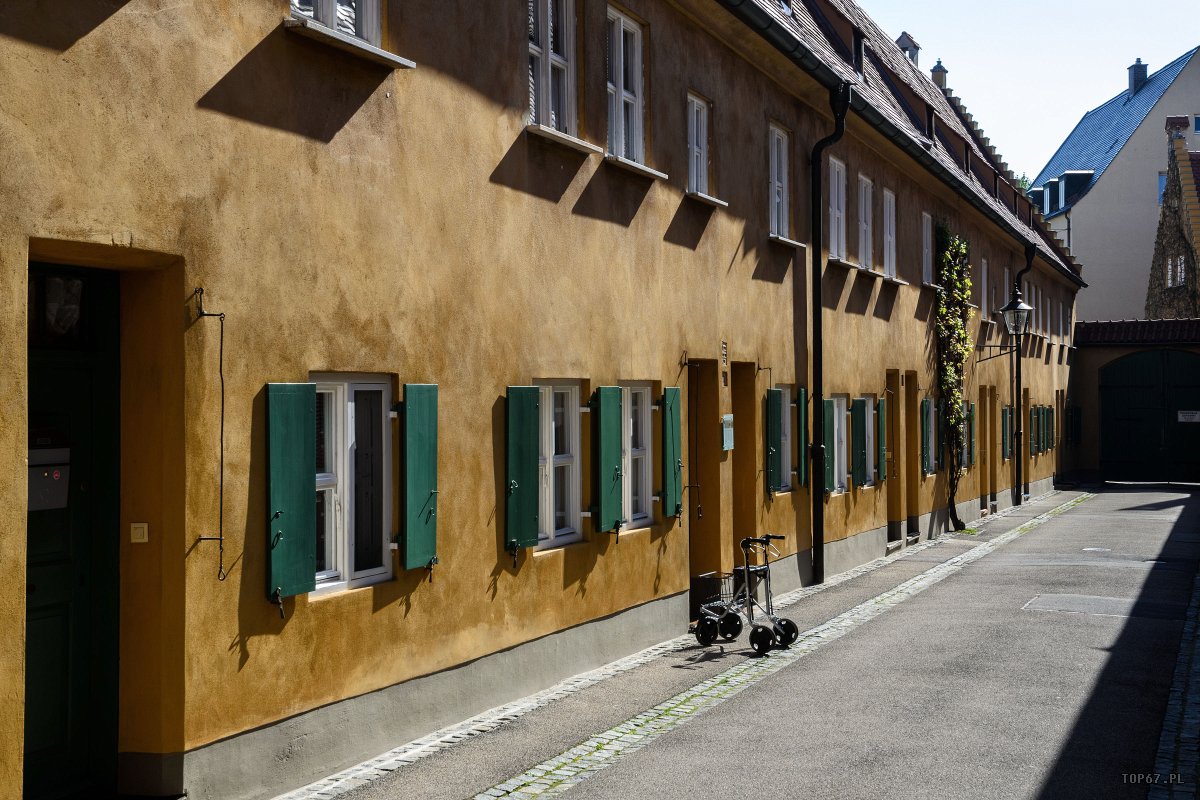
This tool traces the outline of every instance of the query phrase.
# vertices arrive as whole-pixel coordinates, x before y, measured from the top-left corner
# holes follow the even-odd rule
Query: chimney
[[[1128,67],[1129,83],[1129,93],[1132,97],[1147,81],[1147,65],[1143,64],[1140,58],[1137,58],[1135,64]]]
[[[937,63],[931,70],[932,79],[937,86],[943,90],[946,90],[946,76],[949,72],[942,64],[939,58]]]
[[[897,46],[899,47],[915,66],[919,66],[918,59],[920,49],[919,45],[906,30],[896,41]]]

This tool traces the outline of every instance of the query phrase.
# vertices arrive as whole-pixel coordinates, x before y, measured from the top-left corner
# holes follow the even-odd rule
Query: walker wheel
[[[697,622],[695,632],[695,637],[701,646],[709,646],[717,639],[719,628],[717,621],[710,617],[702,616]]]
[[[743,630],[743,624],[740,616],[736,614],[727,614],[719,620],[719,631],[720,635],[724,640],[729,641],[736,640]]]
[[[778,641],[778,646],[782,648],[787,648],[797,640],[799,635],[798,626],[791,620],[787,618],[780,618],[775,627],[776,636]]]
[[[775,644],[775,635],[771,629],[762,625],[755,625],[750,629],[749,640],[752,648],[758,655],[766,655]]]

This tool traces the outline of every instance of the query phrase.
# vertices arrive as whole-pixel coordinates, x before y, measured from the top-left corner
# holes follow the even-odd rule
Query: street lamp
[[[1000,309],[1008,334],[1018,338],[1018,346],[1020,338],[1027,333],[1033,308],[1022,301],[1019,289],[1014,285],[1009,302]]]
[[[1024,412],[1021,402],[1022,394],[1022,337],[1027,333],[1033,308],[1022,301],[1018,278],[1011,287],[1010,301],[1000,309],[1008,334],[1016,339],[1011,351],[1016,362],[1013,371],[1015,375],[1013,442],[1013,452],[1015,467],[1015,492],[1014,505],[1021,505],[1023,498],[1022,461],[1024,454],[1021,443]]]

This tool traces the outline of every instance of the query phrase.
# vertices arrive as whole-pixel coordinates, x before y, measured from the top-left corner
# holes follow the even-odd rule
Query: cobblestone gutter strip
[[[489,710],[459,723],[441,729],[321,780],[279,796],[274,800],[326,800],[343,794],[386,775],[394,770],[520,718],[526,714],[602,681],[648,663],[660,656],[695,645],[692,635],[683,635],[643,650],[594,670],[574,676],[538,693]],[[872,572],[888,564],[942,543],[949,537],[943,536],[907,548],[898,554],[879,558],[827,579],[823,584],[800,588],[775,597],[777,610],[786,608],[806,598]],[[802,638],[792,649],[801,646]]]
[[[1058,515],[1095,495],[1085,494],[928,570],[828,621],[803,633],[789,649],[774,651],[765,657],[747,660],[588,740],[525,772],[476,795],[475,800],[506,798],[513,800],[555,796],[615,762],[760,681],[862,625]]]
[[[1195,580],[1183,630],[1177,661],[1160,738],[1154,773],[1138,776],[1149,785],[1148,800],[1174,800],[1178,798],[1195,798],[1197,793],[1197,771],[1200,760],[1200,676],[1197,672],[1200,668],[1200,573]]]

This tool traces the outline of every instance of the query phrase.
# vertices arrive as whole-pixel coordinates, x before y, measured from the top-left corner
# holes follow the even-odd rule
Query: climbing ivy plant
[[[943,409],[943,441],[947,450],[949,516],[955,530],[963,530],[966,526],[958,517],[955,507],[967,424],[964,396],[965,367],[972,348],[969,326],[973,313],[969,305],[971,290],[968,241],[950,232],[946,223],[939,223],[936,230],[937,283],[940,287],[937,291],[935,330],[937,345],[937,386]]]

